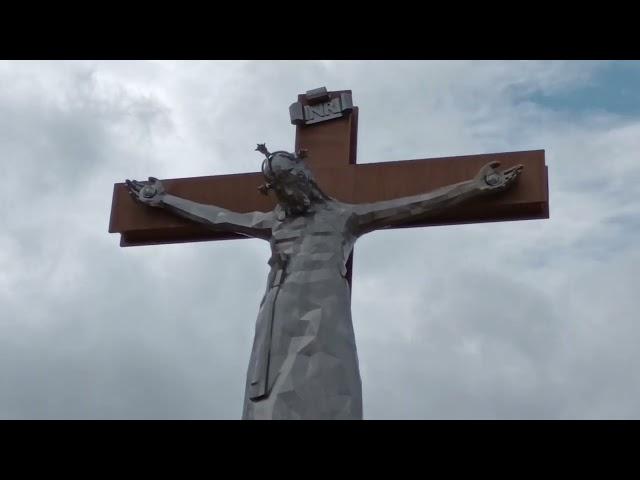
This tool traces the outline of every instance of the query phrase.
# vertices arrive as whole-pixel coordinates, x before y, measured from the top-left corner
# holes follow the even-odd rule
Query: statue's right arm
[[[127,181],[127,185],[131,194],[135,200],[150,206],[162,208],[179,216],[201,224],[213,230],[231,232],[251,237],[260,238],[268,240],[271,235],[271,229],[273,222],[273,212],[257,212],[241,213],[232,211],[213,205],[203,204],[169,194],[165,190],[161,182],[151,176],[148,182]]]
[[[165,194],[161,202],[164,208],[178,215],[216,230],[233,232],[253,237],[268,239],[271,234],[271,227],[273,214],[269,212],[261,212],[239,213],[212,205],[202,204],[169,194]]]

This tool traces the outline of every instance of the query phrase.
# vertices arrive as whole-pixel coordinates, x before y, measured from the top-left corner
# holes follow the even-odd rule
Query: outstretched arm
[[[157,178],[149,177],[149,182],[142,182],[126,180],[129,192],[136,201],[157,208],[163,208],[189,220],[202,224],[214,230],[232,232],[252,237],[267,239],[271,236],[271,229],[273,216],[272,212],[262,212],[240,213],[212,205],[202,204],[169,194],[165,190],[163,185]]]
[[[371,231],[427,216],[472,198],[487,194],[495,193],[506,190],[517,178],[523,169],[521,164],[501,172],[495,169],[501,164],[495,161],[483,166],[474,179],[444,187],[425,194],[366,204],[355,205],[353,209],[358,236]]]

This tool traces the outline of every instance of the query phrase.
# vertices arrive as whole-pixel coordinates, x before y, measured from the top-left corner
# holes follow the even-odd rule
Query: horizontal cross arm
[[[314,168],[316,181],[326,193],[340,201],[355,204],[378,202],[419,195],[473,178],[482,166],[493,161],[501,161],[501,169],[521,164],[525,166],[516,185],[510,190],[494,197],[483,197],[404,223],[395,224],[393,228],[534,219],[543,219],[549,217],[547,173],[544,150],[530,151],[351,165],[340,167]],[[126,246],[246,238],[236,233],[227,231],[214,231],[162,210],[136,204],[130,196],[124,183],[117,183],[114,187],[109,233],[121,233],[121,245]],[[265,180],[258,172],[252,173],[162,180],[170,194],[208,205],[214,205],[237,212],[268,212],[275,207],[275,197],[259,195],[258,188]]]

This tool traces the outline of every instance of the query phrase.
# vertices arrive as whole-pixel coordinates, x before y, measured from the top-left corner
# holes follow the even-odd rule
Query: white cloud
[[[260,160],[253,151],[256,142],[292,149],[294,130],[288,119],[288,107],[297,94],[325,84],[329,89],[351,88],[360,111],[359,162],[545,148],[550,172],[551,212],[550,220],[376,232],[360,240],[355,253],[353,311],[364,386],[365,415],[369,418],[638,418],[640,384],[630,367],[638,362],[635,285],[640,263],[638,182],[640,167],[636,160],[640,122],[610,113],[578,117],[532,103],[526,98],[536,92],[560,94],[590,83],[604,62],[274,62],[0,62],[0,174],[5,178],[0,198],[0,418],[238,418],[254,323],[267,272],[268,245],[256,240],[121,249],[107,228],[113,182],[133,177],[174,177],[256,171]]]

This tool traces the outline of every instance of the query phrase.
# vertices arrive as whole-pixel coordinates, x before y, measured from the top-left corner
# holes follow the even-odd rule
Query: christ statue
[[[521,164],[500,172],[498,162],[491,162],[482,167],[474,178],[419,195],[364,204],[349,204],[330,197],[319,186],[305,160],[306,150],[291,153],[284,151],[269,152],[263,143],[256,150],[266,155],[261,168],[266,182],[259,188],[263,194],[273,193],[277,200],[276,208],[267,212],[240,213],[174,196],[166,191],[161,181],[150,176],[147,182],[125,181],[135,200],[151,207],[161,208],[215,230],[235,233],[268,241],[271,249],[270,267],[265,294],[260,304],[247,376],[242,419],[361,419],[363,414],[361,381],[351,311],[351,298],[346,265],[356,240],[366,233],[415,220],[420,220],[462,202],[471,202],[479,197],[504,191],[516,181],[523,168]]]

